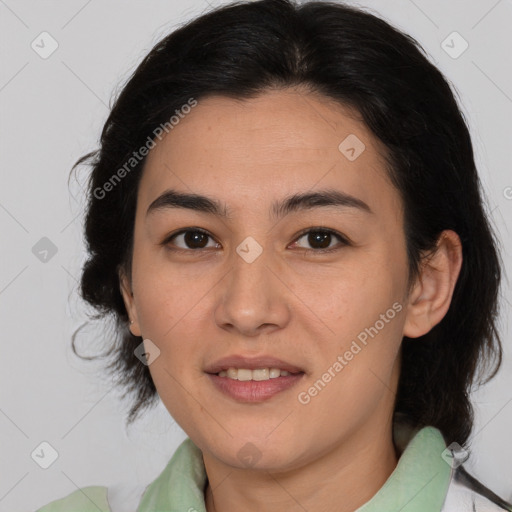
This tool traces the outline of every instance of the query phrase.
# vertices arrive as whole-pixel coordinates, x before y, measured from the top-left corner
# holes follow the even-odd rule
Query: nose
[[[254,261],[249,263],[237,254],[233,254],[233,263],[231,272],[222,281],[222,288],[215,310],[215,321],[220,328],[235,333],[250,337],[254,337],[264,333],[269,334],[284,327],[289,323],[291,310],[287,294],[287,289],[275,275],[276,271],[272,267],[269,254],[265,251]]]

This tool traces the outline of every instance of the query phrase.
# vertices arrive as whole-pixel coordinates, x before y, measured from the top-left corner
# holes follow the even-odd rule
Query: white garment
[[[464,477],[460,470],[456,469],[452,474],[446,498],[441,512],[500,512],[512,510],[512,507],[507,507],[507,504],[499,505],[496,497],[491,493],[489,493],[489,499],[476,490]],[[487,493],[486,491],[481,491]]]

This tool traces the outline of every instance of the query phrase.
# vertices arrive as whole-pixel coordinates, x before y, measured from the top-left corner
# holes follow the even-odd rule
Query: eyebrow
[[[350,208],[359,210],[368,213],[373,213],[369,206],[360,199],[337,190],[329,189],[312,192],[307,192],[294,194],[272,204],[271,211],[273,217],[280,218],[297,211],[325,207]],[[177,208],[190,209],[196,211],[215,215],[224,218],[230,218],[229,209],[217,200],[203,195],[180,192],[173,190],[166,190],[149,205],[146,216],[157,211]]]

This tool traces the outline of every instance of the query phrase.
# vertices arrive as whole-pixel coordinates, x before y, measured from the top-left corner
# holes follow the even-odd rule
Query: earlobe
[[[448,311],[462,264],[462,246],[459,236],[453,230],[445,230],[440,235],[434,251],[425,256],[420,265],[420,271],[409,297],[403,335],[412,338],[418,337],[427,333],[442,320]]]
[[[130,332],[135,336],[141,336],[140,328],[134,300],[134,297],[130,281],[123,269],[120,269],[118,273],[121,294],[129,317],[130,318],[129,327]]]

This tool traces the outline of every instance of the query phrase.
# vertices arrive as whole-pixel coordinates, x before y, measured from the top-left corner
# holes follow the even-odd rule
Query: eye
[[[180,231],[170,236],[164,241],[164,245],[169,245],[177,247],[180,250],[193,250],[215,248],[220,246],[207,232],[201,229],[193,228],[195,229],[189,228]]]
[[[293,244],[294,246],[298,246],[305,249],[309,252],[313,251],[316,252],[329,252],[335,250],[344,245],[349,245],[348,239],[339,233],[333,230],[322,228],[310,228],[301,235]],[[309,244],[310,247],[304,247],[304,243]],[[333,244],[337,239],[338,243]]]

